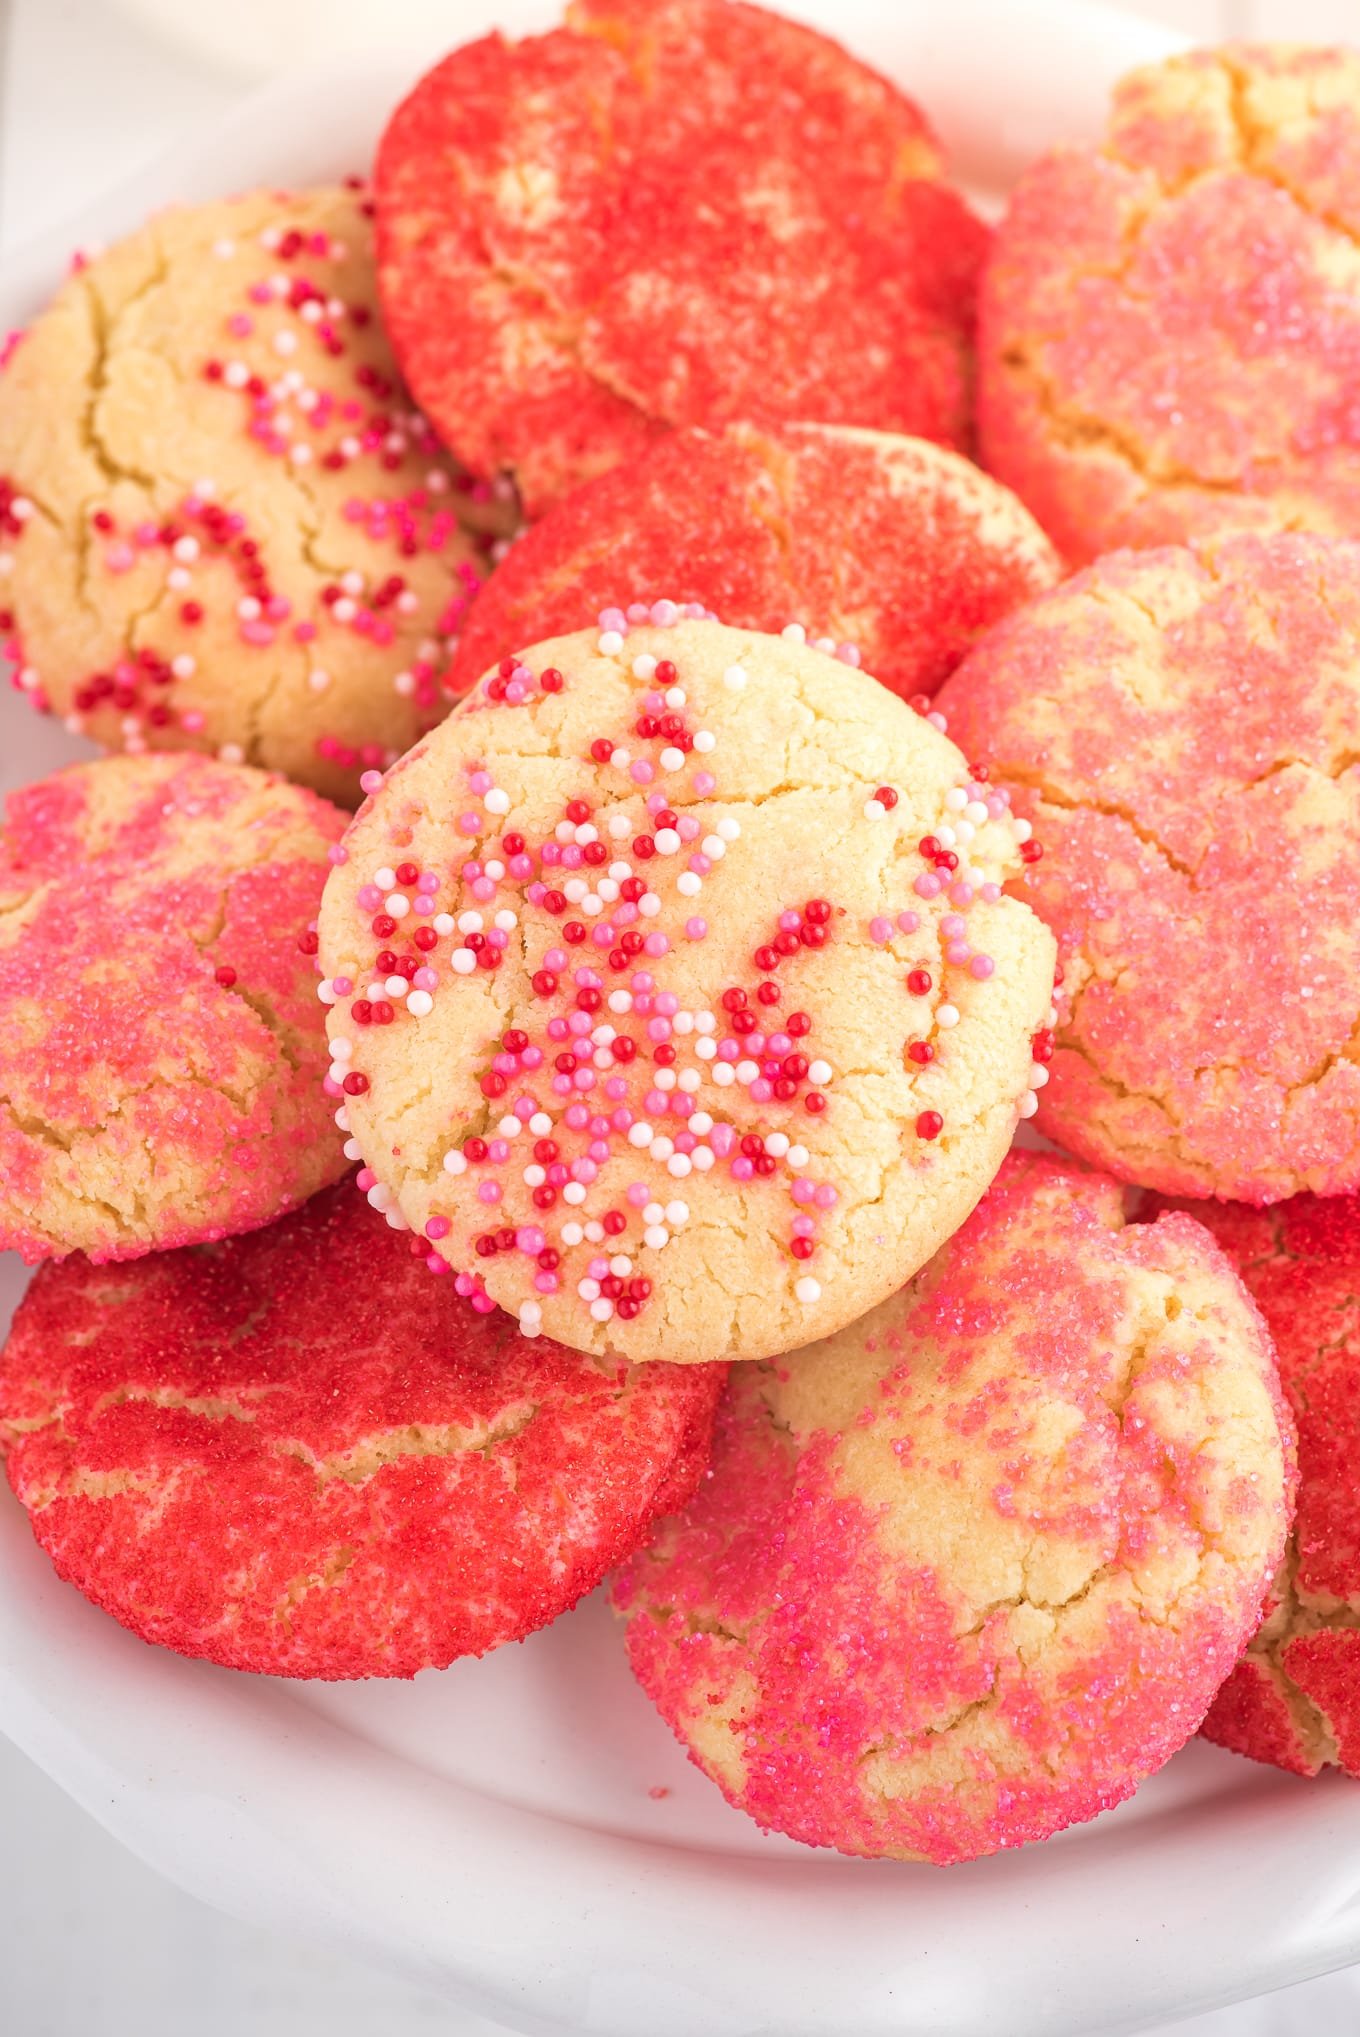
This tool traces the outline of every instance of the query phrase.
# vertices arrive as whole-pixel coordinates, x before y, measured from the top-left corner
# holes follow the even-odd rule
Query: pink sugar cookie
[[[1068,1149],[1133,1181],[1168,1193],[1271,1202],[1304,1190],[1333,1195],[1360,1187],[1360,628],[1360,544],[1306,534],[1108,556],[1002,624],[960,666],[937,699],[955,739],[1007,786],[1044,843],[1022,893],[1057,934],[1065,979],[1037,1125]]]
[[[343,815],[319,797],[254,769],[192,755],[112,758],[74,768],[9,795],[0,850],[0,1246],[35,1260],[78,1250],[109,1260],[219,1237],[262,1224],[344,1171],[331,1124],[335,1104],[322,1090],[328,1055],[315,977],[315,917]]]
[[[1119,1185],[1068,1162],[1015,1152],[972,1218],[907,1287],[850,1328],[779,1361],[735,1370],[720,1412],[712,1473],[688,1508],[621,1572],[615,1591],[635,1675],[699,1766],[763,1827],[848,1853],[952,1863],[1047,1837],[1124,1799],[1192,1734],[1256,1621],[1285,1537],[1293,1488],[1293,1438],[1262,1321],[1211,1237],[1184,1215],[1126,1228]]]
[[[998,234],[982,291],[979,349],[979,432],[985,464],[1021,496],[1065,554],[1077,563],[1124,544],[1155,545],[1231,530],[1298,528],[1360,535],[1360,253],[1360,56],[1345,49],[1231,46],[1191,52],[1127,77],[1118,87],[1103,142],[1049,153],[1023,176]]]
[[[1207,1737],[1248,1756],[1309,1776],[1331,1762],[1360,1777],[1360,1203],[1355,1198],[1303,1196],[1264,1211],[1207,1202],[1180,1205],[1211,1229],[1257,1301],[1276,1343],[1282,1383],[1297,1422],[1300,1478],[1296,1521],[1263,1625],[1213,1704],[1203,1729]]]

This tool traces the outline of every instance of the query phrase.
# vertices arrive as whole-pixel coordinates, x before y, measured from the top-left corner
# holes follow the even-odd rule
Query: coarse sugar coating
[[[375,167],[381,294],[396,350],[418,399],[457,453],[481,476],[513,475],[529,516],[538,516],[571,487],[642,451],[666,429],[769,416],[866,425],[965,445],[970,437],[973,304],[987,233],[945,181],[938,145],[914,104],[830,40],[739,0],[576,0],[563,27],[516,43],[494,34],[456,50],[422,79],[388,122]]]
[[[520,1334],[506,1316],[472,1314],[346,1181],[262,1232],[103,1270],[80,1258],[41,1271],[20,1308],[0,1364],[0,1438],[12,1486],[61,1575],[144,1639],[234,1668],[303,1677],[405,1676],[521,1638],[558,1616],[631,1549],[660,1509],[685,1500],[705,1467],[722,1369],[614,1366]]]
[[[484,545],[461,528],[458,513],[489,523],[504,512],[449,459],[403,389],[377,316],[370,205],[361,189],[266,192],[162,212],[138,232],[77,266],[0,373],[0,627],[22,691],[110,750],[197,749],[272,768],[352,805],[362,770],[391,760],[448,709],[437,676],[485,569]]]
[[[854,1318],[913,1272],[982,1195],[1032,1097],[1031,1040],[1049,1016],[1054,944],[1034,915],[1000,891],[1030,831],[933,726],[865,675],[798,642],[725,628],[660,601],[645,627],[606,611],[599,630],[553,640],[505,663],[376,787],[351,828],[323,900],[320,949],[343,1122],[367,1192],[426,1237],[434,1264],[449,1261],[471,1308],[500,1305],[567,1344],[637,1360],[768,1356]]]
[[[343,1172],[325,1093],[326,1041],[316,999],[315,922],[331,850],[345,817],[317,796],[258,770],[193,754],[110,758],[73,768],[8,795],[0,851],[0,1246],[35,1260],[80,1250],[101,1261],[219,1237],[264,1223]]]
[[[1263,1624],[1211,1707],[1204,1729],[1206,1736],[1236,1751],[1309,1776],[1330,1762],[1360,1776],[1360,1206],[1354,1197],[1300,1197],[1260,1212],[1236,1204],[1180,1204],[1213,1232],[1260,1306],[1277,1348],[1281,1380],[1298,1428],[1299,1486],[1296,1519]]]
[[[849,1853],[952,1863],[1047,1837],[1124,1799],[1192,1735],[1260,1612],[1285,1536],[1293,1487],[1293,1440],[1262,1321],[1210,1236],[1184,1215],[1125,1227],[1120,1186],[1073,1163],[1016,1151],[974,1214],[915,1280],[856,1324],[783,1360],[734,1370],[719,1412],[713,1469],[691,1503],[617,1579],[632,1669],[697,1764],[761,1826]]]
[[[1021,495],[1068,558],[1078,563],[1122,545],[1156,545],[1231,531],[1291,528],[1360,536],[1360,245],[1360,55],[1347,49],[1233,45],[1190,52],[1131,75],[1118,86],[1103,141],[1047,154],[1021,178],[998,234],[982,290],[979,347],[979,434],[986,465]]]
[[[728,624],[776,633],[795,621],[828,648],[853,647],[857,662],[903,698],[931,694],[988,626],[1060,578],[1059,559],[1018,500],[962,457],[925,441],[848,427],[733,423],[717,430],[690,429],[662,439],[632,460],[574,491],[520,538],[476,599],[446,680],[452,692],[463,692],[494,663],[527,644],[587,626],[603,606],[624,596],[646,608],[662,586],[721,615]]]
[[[1313,535],[1281,535],[1107,557],[998,627],[959,668],[938,697],[952,733],[970,755],[985,759],[1039,831],[1047,853],[1029,872],[1024,894],[1057,934],[1066,981],[1038,1128],[1088,1160],[1163,1192],[1268,1203],[1304,1190],[1334,1195],[1360,1188],[1360,545]]]

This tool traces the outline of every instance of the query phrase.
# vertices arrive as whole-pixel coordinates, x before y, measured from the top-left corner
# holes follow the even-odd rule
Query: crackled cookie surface
[[[1266,1203],[1302,1190],[1340,1194],[1360,1185],[1360,545],[1340,540],[1285,535],[1106,558],[1000,627],[961,666],[938,698],[951,732],[971,756],[985,757],[1038,829],[1048,853],[1030,873],[1025,894],[1058,935],[1066,982],[1039,1126],[1068,1148],[1147,1187]]]
[[[512,474],[533,517],[574,485],[641,451],[665,429],[750,417],[804,417],[968,442],[974,291],[987,233],[946,183],[935,138],[912,103],[828,39],[737,0],[577,0],[563,28],[513,44],[496,34],[457,50],[426,76],[392,117],[379,149],[376,172],[381,291],[394,343],[416,396],[452,447],[481,475]]]
[[[1291,528],[1360,535],[1360,422],[1353,397],[1360,358],[1360,57],[1346,49],[1230,46],[1193,52],[1129,77],[1118,87],[1103,143],[1049,154],[1023,176],[998,235],[983,290],[979,350],[979,433],[987,466],[1021,494],[1065,554],[1077,562],[1124,544],[1162,544],[1200,534]]]
[[[627,596],[647,607],[660,587],[701,603],[734,625],[776,633],[795,621],[829,649],[852,647],[857,662],[905,699],[932,693],[978,637],[1002,616],[1059,579],[1059,561],[1037,525],[1014,497],[962,458],[928,442],[849,428],[736,424],[712,432],[696,428],[671,435],[634,460],[575,491],[521,538],[476,599],[446,682],[455,693],[471,685],[490,665],[521,647],[589,624],[602,607]]]
[[[713,1470],[688,1508],[622,1571],[615,1590],[635,1674],[694,1759],[761,1826],[849,1853],[954,1862],[1046,1837],[1123,1799],[1193,1733],[1258,1614],[1286,1534],[1293,1445],[1262,1322],[1210,1236],[1183,1215],[1125,1228],[1118,1184],[1066,1162],[1016,1152],[969,1221],[912,1283],[846,1331],[777,1362],[735,1369],[719,1414]]]
[[[0,848],[0,1245],[33,1260],[79,1250],[99,1259],[126,1257],[252,1228],[342,1172],[322,1085],[328,1058],[315,995],[315,922],[328,860],[345,818],[317,796],[254,769],[191,755],[108,759],[69,770],[9,795]]]
[[[495,505],[449,461],[402,387],[377,318],[370,207],[361,190],[333,188],[251,196],[161,213],[139,232],[77,268],[0,373],[0,627],[25,692],[109,749],[195,748],[270,767],[353,804],[361,770],[391,760],[448,708],[436,677],[484,570],[484,550],[459,527],[458,514],[491,521]]]
[[[1029,910],[1000,891],[1030,831],[936,729],[868,677],[806,646],[684,617],[663,601],[646,627],[606,612],[601,629],[551,641],[504,665],[378,785],[350,830],[324,899],[320,942],[341,1121],[371,1197],[397,1212],[453,1267],[471,1308],[505,1307],[565,1343],[640,1360],[767,1356],[854,1318],[913,1272],[984,1192],[1031,1097],[1031,1041],[1049,1014],[1054,945]]]
[[[1240,1753],[1310,1776],[1329,1762],[1360,1775],[1360,1210],[1354,1198],[1302,1196],[1265,1212],[1218,1204],[1182,1205],[1213,1231],[1258,1302],[1276,1343],[1281,1377],[1298,1429],[1299,1487],[1296,1521],[1264,1622],[1216,1699],[1203,1729],[1208,1737]]]
[[[526,1635],[568,1608],[632,1547],[657,1512],[686,1499],[704,1468],[723,1369],[613,1366],[520,1334],[504,1315],[474,1316],[346,1182],[251,1236],[102,1270],[79,1258],[41,1272],[21,1306],[0,1364],[0,1440],[12,1485],[61,1575],[144,1639],[241,1669],[305,1677],[408,1676]]]

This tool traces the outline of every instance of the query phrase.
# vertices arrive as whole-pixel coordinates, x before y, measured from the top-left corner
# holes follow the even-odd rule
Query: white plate
[[[1360,1796],[1334,1776],[1309,1786],[1195,1744],[1121,1810],[1036,1850],[947,1871],[845,1861],[764,1838],[689,1767],[630,1679],[607,1612],[593,1602],[525,1646],[404,1685],[313,1686],[236,1676],[144,1647],[59,1584],[7,1494],[0,1501],[0,1727],[132,1850],[193,1892],[241,1915],[364,1950],[517,2029],[659,2037],[1097,2037],[1250,1995],[1360,1958]],[[1112,76],[1175,45],[1160,29],[1065,0],[808,0],[790,10],[826,24],[925,99],[971,185],[996,196],[1035,147],[1094,129]],[[266,182],[322,178],[363,163],[389,106],[432,50],[295,77],[264,91],[197,147],[99,204],[65,236],[7,262],[0,322],[20,323],[61,272],[70,248],[128,226],[151,205]],[[5,710],[0,785],[39,775],[80,748],[15,703]],[[451,5],[447,41],[500,21],[538,26],[547,5]],[[17,1300],[23,1271],[0,1260],[0,1303]]]

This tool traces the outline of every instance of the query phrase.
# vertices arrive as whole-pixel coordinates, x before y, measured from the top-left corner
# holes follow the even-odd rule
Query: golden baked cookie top
[[[81,262],[16,347],[0,377],[0,612],[25,692],[110,749],[197,748],[278,769],[352,805],[362,769],[391,760],[447,708],[436,677],[484,570],[484,550],[463,531],[459,515],[493,521],[495,504],[447,458],[403,388],[378,319],[369,206],[361,188],[264,193],[165,212],[108,251]]]
[[[974,1206],[1031,1096],[1031,1040],[1049,1013],[1054,945],[1026,907],[1001,894],[1030,830],[932,725],[864,674],[795,640],[726,629],[661,601],[642,623],[606,611],[599,630],[554,640],[496,669],[453,716],[380,781],[349,832],[322,906],[321,951],[343,1121],[371,1196],[425,1236],[434,1262],[453,1264],[473,1307],[499,1303],[563,1342],[643,1360],[766,1356],[851,1320],[910,1274]]]

